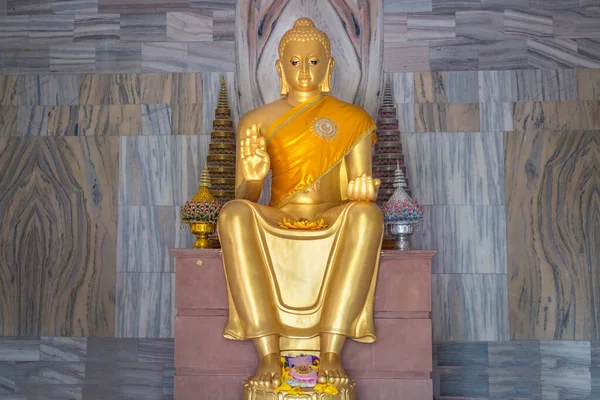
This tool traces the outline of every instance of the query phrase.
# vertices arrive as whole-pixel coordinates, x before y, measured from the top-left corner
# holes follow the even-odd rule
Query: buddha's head
[[[331,56],[331,46],[327,35],[322,31],[316,28],[314,22],[307,18],[301,18],[295,21],[293,28],[287,31],[280,41],[278,50],[279,58],[276,62],[277,71],[279,75],[281,87],[281,95],[285,96],[292,90],[300,92],[311,92],[319,89],[323,92],[329,92],[331,88],[331,77],[334,65],[334,60]]]

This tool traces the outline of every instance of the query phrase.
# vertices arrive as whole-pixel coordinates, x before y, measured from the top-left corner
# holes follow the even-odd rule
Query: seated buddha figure
[[[296,344],[299,350],[319,350],[320,357],[319,381],[342,385],[348,382],[340,357],[346,337],[363,342],[374,342],[373,302],[383,231],[383,217],[375,203],[380,181],[371,177],[371,152],[375,137],[375,123],[365,110],[329,95],[334,62],[328,37],[308,18],[300,18],[280,39],[276,67],[280,80],[282,98],[246,113],[239,121],[237,134],[236,199],[226,203],[217,221],[229,298],[229,318],[223,334],[227,339],[252,340],[260,358],[258,370],[249,381],[254,386],[277,387],[281,379],[280,355],[282,338]],[[295,221],[305,219],[324,222],[318,230],[287,229],[278,223],[284,220]],[[270,205],[257,204],[265,180],[270,170],[272,174]],[[319,348],[310,348],[309,343],[317,343]]]

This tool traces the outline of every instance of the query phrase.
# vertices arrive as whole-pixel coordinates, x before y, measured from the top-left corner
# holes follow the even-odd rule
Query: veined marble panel
[[[120,14],[100,14],[92,15],[84,14],[75,16],[75,23],[74,38],[75,42],[98,42],[96,41],[109,42],[118,41],[120,38]]]
[[[140,74],[125,74],[87,74],[82,76],[79,91],[79,104],[84,105],[118,105],[141,104]]]
[[[0,203],[2,232],[13,232],[1,243],[3,256],[0,262],[0,285],[5,284],[0,290],[1,330],[5,335],[39,336],[114,335],[114,303],[117,193],[113,188],[117,178],[118,153],[117,140],[109,138],[94,138],[63,137],[51,138],[0,139],[0,169],[4,172],[0,180],[0,189],[5,195]],[[18,289],[10,282],[15,273],[15,266],[24,266],[16,270],[20,277]],[[12,216],[20,216],[22,223],[16,224]]]
[[[202,104],[174,104],[172,107],[172,135],[210,135],[211,130],[207,131],[203,131],[203,123]]]
[[[400,42],[390,42],[384,41],[383,62],[383,67],[385,72],[401,72],[428,71],[430,67],[429,60],[429,46],[427,42],[416,42],[416,41],[404,43]]]
[[[48,362],[85,362],[86,358],[88,338],[84,337],[42,337],[40,345],[40,360]]]
[[[433,10],[432,0],[383,0],[384,13],[397,12],[429,12]]]
[[[529,67],[527,40],[523,39],[508,39],[506,40],[481,43],[479,47],[479,70],[497,70],[520,69],[524,69]]]
[[[12,46],[12,47],[21,45],[28,42],[28,27],[29,16],[0,16],[0,45],[4,47]]]
[[[430,62],[432,71],[474,70],[478,69],[480,50],[480,44],[471,40],[465,39],[460,40],[435,40],[430,42]]]
[[[567,128],[559,131],[548,131],[541,127],[534,131],[506,132],[505,137],[508,265],[509,273],[511,339],[574,340],[597,339],[600,334],[598,268],[600,237],[596,228],[600,219],[597,194],[599,185],[600,131],[575,131]]]
[[[29,43],[40,45],[47,45],[67,43],[73,42],[74,38],[74,28],[75,20],[73,15],[33,15],[29,17],[28,31]]]
[[[600,62],[600,39],[576,39],[577,45],[577,50],[579,55],[588,59],[598,62]]]
[[[145,73],[140,75],[140,81],[141,103],[145,105],[148,104],[169,104],[172,102],[174,90],[174,77],[178,76],[178,74],[166,73]]]
[[[19,104],[32,106],[37,105],[74,105],[78,104],[79,98],[79,93],[80,75],[20,75],[17,80],[17,86],[19,97]]]
[[[490,41],[503,40],[506,38],[504,29],[505,19],[504,13],[500,11],[479,10],[475,11],[462,11],[456,12],[456,36],[463,39],[468,39],[482,41]]]
[[[600,100],[600,70],[577,70],[578,79],[579,99],[582,100]]]
[[[117,280],[116,311],[117,318],[116,323],[116,337],[149,338],[168,338],[173,337],[173,329],[175,314],[174,293],[175,273],[144,273],[132,272],[130,273],[118,273]]]
[[[188,44],[177,42],[156,42],[154,43],[144,43],[142,47],[142,72],[186,72],[188,68]]]
[[[120,138],[119,176],[119,206],[145,205],[168,206],[179,206],[194,196],[197,190],[197,186],[206,157],[210,140],[210,135],[183,135],[179,136],[148,136],[126,137]]]
[[[235,10],[213,10],[213,40],[218,41],[235,41]]]
[[[213,21],[211,12],[167,12],[166,28],[167,40],[170,41],[188,42],[205,41],[213,41]]]
[[[19,106],[17,114],[17,136],[48,136],[48,116],[47,108],[42,106]]]
[[[600,68],[600,61],[579,53],[577,41],[573,39],[568,39],[536,38],[527,40],[528,58],[529,65],[534,68],[545,69],[568,68]]]
[[[480,131],[480,120],[479,103],[431,103],[427,104],[415,104],[415,123],[417,132],[476,132]]]
[[[504,32],[508,38],[524,38],[533,37],[535,38],[554,37],[552,12],[531,9],[526,11],[520,10],[505,10],[504,15],[505,19],[504,26]]]
[[[95,63],[95,73],[139,73],[142,69],[142,43],[109,43],[101,42],[96,44]]]
[[[22,15],[45,14],[52,14],[52,0],[7,0],[7,15]]]
[[[89,73],[95,71],[95,62],[96,50],[94,44],[84,43],[80,43],[76,44],[54,45],[50,47],[50,72],[63,74],[66,73]]]
[[[558,10],[553,12],[554,34],[560,38],[600,38],[600,12],[597,10],[576,9],[578,10]]]
[[[171,135],[172,113],[171,105],[165,104],[145,104],[141,106],[141,110],[139,130],[139,135]]]
[[[78,136],[78,106],[48,106],[45,107],[48,118],[47,125],[47,136]]]
[[[40,339],[31,337],[0,337],[0,362],[34,362],[40,360]]]
[[[542,398],[547,399],[576,398],[586,399],[590,398],[591,390],[591,375],[590,371],[591,361],[590,342],[556,341],[542,341],[540,344],[541,368]]]
[[[138,135],[140,120],[140,106],[132,105],[119,106],[114,105],[96,106],[79,106],[78,113],[78,132],[80,136],[111,136]]]
[[[64,14],[68,15],[77,14],[98,14],[98,0],[54,0],[52,3],[53,14]]]
[[[481,0],[433,0],[433,12],[444,12],[449,13],[466,10],[480,10],[482,7]]]
[[[190,0],[146,0],[143,2],[136,0],[98,0],[99,4],[98,9],[100,13],[142,13],[157,12],[180,11],[187,11],[190,7]]]
[[[176,104],[188,105],[203,104],[203,79],[204,73],[183,73],[181,74],[175,74],[173,78],[173,84],[172,103]]]
[[[408,40],[414,41],[431,40],[438,40],[451,39],[456,37],[455,26],[455,15],[423,13],[425,14],[408,14]]]
[[[190,42],[188,49],[188,63],[187,72],[231,72],[235,71],[235,43],[230,41],[207,41],[203,42]]]
[[[447,101],[451,103],[479,103],[479,94],[478,71],[450,71],[445,73]]]
[[[0,106],[0,136],[17,136],[18,116],[18,106]]]
[[[19,96],[18,81],[17,76],[11,75],[0,75],[0,106],[17,105],[19,104]]]
[[[461,340],[466,341],[488,341],[508,340],[508,330],[507,283],[505,274],[434,274],[432,278],[432,305],[433,339],[439,341]]]
[[[405,73],[390,73],[386,74],[387,79],[387,83],[391,85],[392,94],[393,94],[395,103],[415,103],[415,80],[414,73],[410,72]]]
[[[408,18],[407,14],[403,13],[384,13],[384,38],[385,42],[406,42],[408,39]]]
[[[511,131],[514,129],[512,104],[507,102],[485,102],[480,104],[480,124],[482,132],[496,132]]]
[[[446,72],[423,72],[421,73],[414,73],[414,83],[415,103],[446,103]]]

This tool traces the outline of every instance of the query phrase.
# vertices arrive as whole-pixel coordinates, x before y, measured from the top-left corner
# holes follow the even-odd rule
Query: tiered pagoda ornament
[[[394,180],[397,173],[396,170],[400,169],[405,186],[403,186],[404,190],[410,195],[406,173],[404,158],[396,109],[390,84],[386,83],[384,91],[382,104],[379,109],[378,116],[377,141],[375,145],[373,163],[373,176],[378,177],[381,181],[381,185],[379,190],[378,201],[380,205],[391,197],[394,192]]]
[[[199,189],[191,201],[186,202],[180,209],[180,216],[183,224],[188,224],[191,232],[196,235],[197,239],[193,248],[210,248],[212,247],[208,236],[212,234],[216,231],[216,222],[220,211],[222,207],[222,203],[214,197],[210,190],[211,182],[209,171],[205,164],[199,184]]]
[[[235,177],[236,147],[233,121],[228,102],[225,78],[222,76],[220,93],[213,123],[213,128],[207,161],[211,179],[211,191],[215,198],[224,204],[228,201],[233,200],[235,196]]]

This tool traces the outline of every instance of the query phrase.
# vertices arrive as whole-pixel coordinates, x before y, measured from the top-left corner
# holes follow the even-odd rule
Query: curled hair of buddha
[[[280,40],[278,51],[280,59],[282,58],[284,49],[288,43],[296,41],[301,42],[315,40],[321,43],[325,49],[327,56],[330,57],[331,53],[331,47],[329,39],[325,33],[317,28],[312,20],[308,18],[300,18],[295,21],[293,28],[287,31]]]

